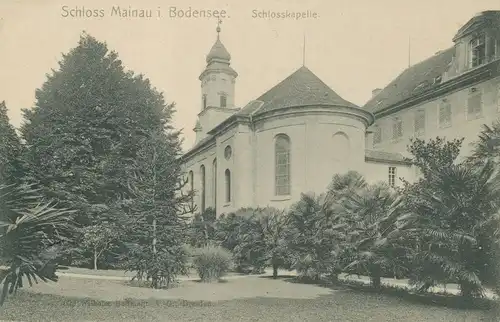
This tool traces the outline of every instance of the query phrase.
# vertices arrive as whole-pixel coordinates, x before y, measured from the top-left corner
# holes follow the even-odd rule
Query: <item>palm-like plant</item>
[[[301,277],[309,277],[317,280],[323,275],[328,275],[335,280],[340,272],[338,259],[342,241],[344,238],[344,230],[345,226],[339,213],[335,211],[334,205],[330,200],[327,195],[316,196],[312,194],[303,194],[300,199],[291,209],[288,215],[287,231],[285,236],[292,261],[292,267],[295,268]]]
[[[396,222],[401,210],[400,201],[387,184],[381,184],[369,185],[356,191],[346,198],[342,204],[344,216],[349,222],[349,231],[345,245],[345,258],[347,265],[343,268],[347,273],[365,274],[370,277],[372,285],[376,288],[381,287],[381,277],[388,274],[398,276],[403,275],[407,268],[407,249],[401,239],[401,235],[397,229]]]
[[[473,152],[468,161],[479,162],[487,160],[494,161],[497,163],[500,161],[500,121],[496,120],[491,126],[483,125],[483,129],[479,135],[478,139],[475,143]]]
[[[492,225],[498,220],[497,216],[500,203],[500,178],[493,162],[487,161],[481,165],[472,166],[467,162],[450,166],[444,169],[430,169],[425,181],[407,190],[406,206],[409,213],[399,219],[406,227],[406,236],[419,241],[415,256],[415,265],[418,269],[414,270],[411,282],[423,289],[439,283],[455,282],[459,284],[463,296],[481,296],[483,292],[483,282],[487,276],[491,274],[492,263],[491,262],[492,241],[498,240],[498,224]]]
[[[30,186],[0,186],[0,214],[1,218],[0,225],[2,246],[1,251],[2,267],[0,278],[2,286],[0,297],[0,305],[4,303],[7,296],[23,286],[23,279],[26,278],[31,286],[33,282],[38,283],[38,279],[45,281],[49,280],[56,281],[55,266],[51,267],[55,258],[54,247],[64,240],[70,238],[73,227],[71,223],[71,211],[64,209],[57,209],[50,203],[43,203],[41,198],[37,195],[37,191]]]
[[[258,270],[266,266],[271,265],[273,269],[273,278],[278,278],[278,268],[285,265],[287,254],[286,244],[284,239],[287,217],[284,211],[269,207],[253,209],[251,217],[246,222],[245,228],[241,232],[240,250],[243,250],[249,254],[252,262]]]

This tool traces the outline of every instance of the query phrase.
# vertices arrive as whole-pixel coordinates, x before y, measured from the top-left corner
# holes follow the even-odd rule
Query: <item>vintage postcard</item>
[[[500,321],[500,2],[492,0],[463,1],[275,0],[258,1],[174,0],[2,0],[0,8],[0,321]]]

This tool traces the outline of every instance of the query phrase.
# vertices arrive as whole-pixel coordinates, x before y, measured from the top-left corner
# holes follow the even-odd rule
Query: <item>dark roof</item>
[[[248,115],[255,112],[255,115],[283,108],[317,105],[329,105],[358,108],[356,105],[343,99],[306,67],[302,66],[289,76],[262,95],[255,100],[251,102],[238,113],[241,115]]]
[[[255,100],[251,101],[243,108],[216,126],[208,132],[209,136],[199,142],[184,155],[187,155],[196,150],[213,138],[214,131],[219,128],[229,124],[238,119],[248,119],[250,115],[259,115],[266,112],[286,108],[308,106],[320,105],[348,107],[359,109],[356,105],[343,99],[330,88],[305,66],[303,66]]]
[[[363,108],[370,112],[375,113],[407,99],[431,87],[440,83],[442,74],[447,70],[454,54],[454,46],[443,51],[437,53],[433,56],[425,60],[410,67],[404,71],[378,94],[366,103]]]
[[[368,150],[365,150],[365,159],[376,161],[396,162],[399,163],[409,163],[404,157],[402,154],[398,153],[393,153],[381,151],[370,150],[366,149]]]
[[[212,135],[207,135],[206,137],[202,139],[192,147],[187,150],[183,155],[182,157],[184,157],[191,153],[191,152],[196,150],[206,144],[213,139],[214,139],[214,136]]]
[[[464,26],[460,28],[456,35],[454,36],[453,41],[463,37],[479,29],[494,27],[498,28],[500,25],[500,11],[496,10],[491,10],[487,11],[484,11],[477,14],[467,22]]]
[[[229,53],[218,37],[216,41],[212,47],[209,53],[206,58],[206,62],[208,63],[213,59],[220,59],[228,61],[232,58],[231,57]]]

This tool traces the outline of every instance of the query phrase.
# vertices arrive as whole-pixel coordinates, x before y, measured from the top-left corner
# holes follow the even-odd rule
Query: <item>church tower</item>
[[[238,75],[230,65],[231,56],[220,40],[220,19],[216,28],[217,34],[217,38],[206,58],[206,67],[199,77],[201,84],[200,111],[194,130],[196,133],[196,144],[207,136],[207,132],[236,112],[238,109],[234,107],[235,89],[235,80]]]

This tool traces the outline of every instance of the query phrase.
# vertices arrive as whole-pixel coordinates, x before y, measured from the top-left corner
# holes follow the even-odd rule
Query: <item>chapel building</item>
[[[300,195],[307,192],[324,193],[334,174],[355,170],[361,172],[369,182],[384,181],[393,186],[401,185],[401,178],[412,182],[419,174],[405,159],[410,138],[430,139],[439,136],[449,138],[465,137],[462,154],[470,154],[470,143],[476,140],[483,124],[490,124],[500,116],[500,11],[485,11],[475,16],[460,29],[453,39],[454,45],[421,62],[409,67],[384,88],[374,90],[372,98],[361,108],[341,97],[306,67],[302,66],[276,85],[241,108],[235,106],[235,87],[238,74],[231,66],[231,56],[220,40],[218,27],[216,40],[206,59],[206,67],[199,77],[201,84],[200,109],[195,126],[196,140],[194,146],[181,157],[189,181],[187,189],[196,191],[195,201],[199,212],[211,206],[218,215],[235,211],[243,207],[271,207],[286,208],[300,199]]]

